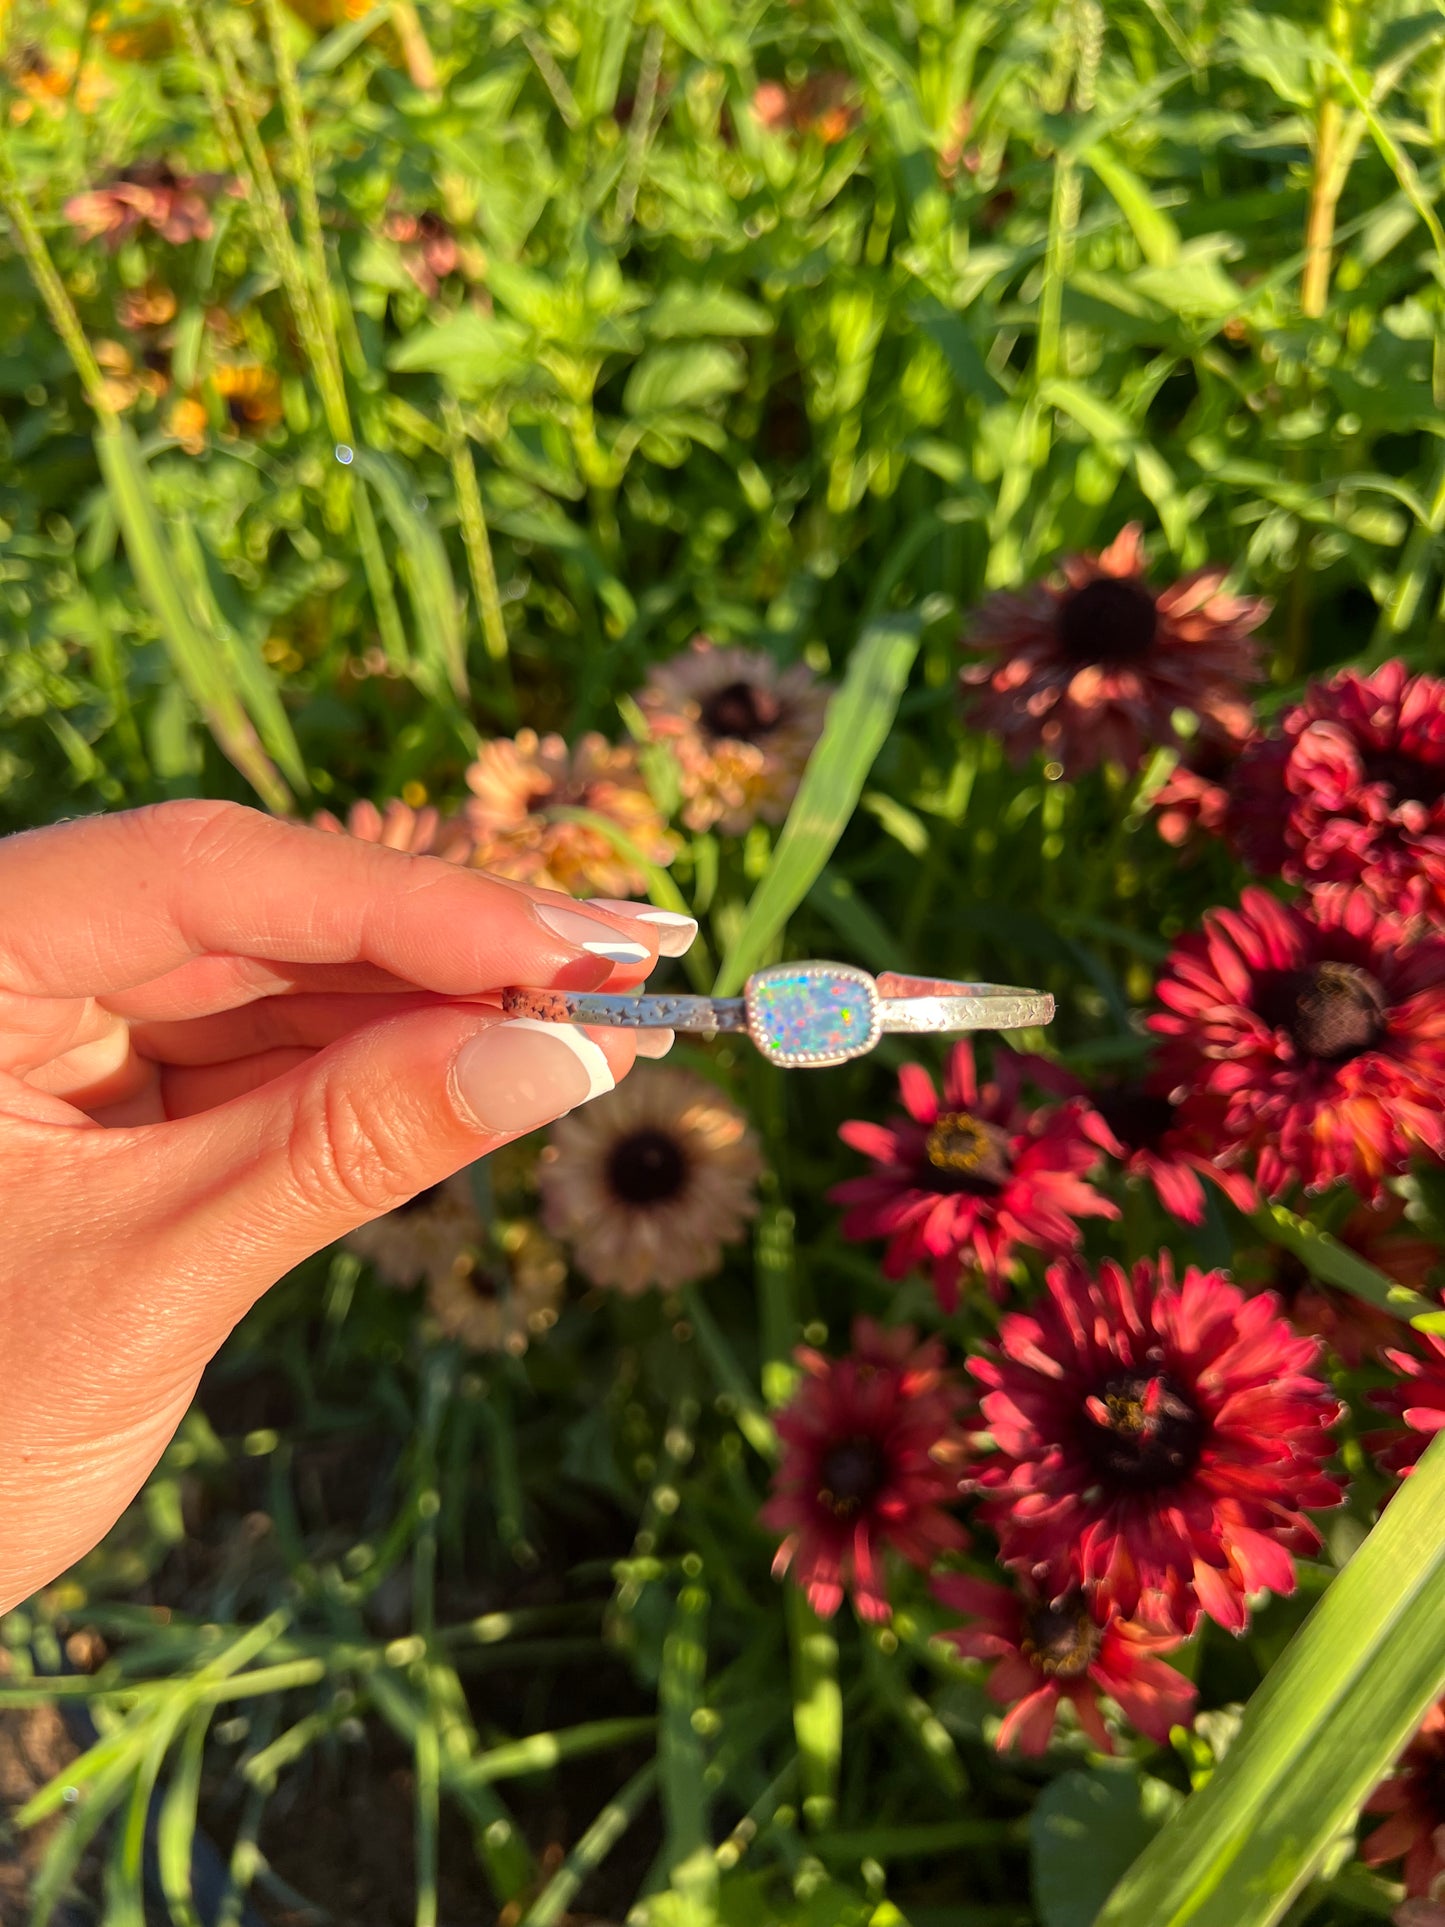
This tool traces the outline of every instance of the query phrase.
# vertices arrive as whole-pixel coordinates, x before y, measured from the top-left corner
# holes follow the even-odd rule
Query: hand
[[[575,989],[628,988],[653,968],[660,928],[673,955],[688,933],[642,906],[625,916],[423,858],[277,821],[235,805],[196,801],[77,821],[0,840],[0,1610],[8,1609],[95,1544],[138,1490],[183,1416],[205,1364],[253,1301],[298,1261],[493,1149],[607,1089],[630,1068],[637,1042],[630,1034],[502,1020],[491,993],[512,982]]]

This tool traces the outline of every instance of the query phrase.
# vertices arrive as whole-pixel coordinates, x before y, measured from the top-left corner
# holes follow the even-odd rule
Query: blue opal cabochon
[[[844,964],[814,963],[771,966],[753,974],[744,990],[748,1030],[756,1047],[779,1066],[823,1066],[841,1063],[872,1050],[881,1032],[881,1009],[876,983],[867,973]]]

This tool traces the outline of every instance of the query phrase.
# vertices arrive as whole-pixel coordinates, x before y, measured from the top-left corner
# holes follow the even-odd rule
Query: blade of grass
[[[810,1826],[822,1829],[833,1824],[842,1748],[842,1699],[838,1677],[838,1646],[829,1626],[814,1613],[800,1588],[789,1581],[786,1592],[786,1607],[792,1664],[793,1722],[798,1745],[803,1793],[803,1813]]]
[[[461,607],[443,542],[431,520],[415,506],[415,491],[398,460],[374,450],[357,448],[353,465],[374,491],[397,540],[398,555],[414,612],[422,678],[433,697],[443,697],[448,689],[461,702],[469,695]]]
[[[1438,1437],[1257,1691],[1238,1734],[1213,1776],[1163,1829],[1113,1891],[1094,1927],[1270,1927],[1282,1918],[1328,1848],[1387,1770],[1445,1684],[1445,1443]]]
[[[714,1919],[718,1876],[708,1822],[710,1803],[706,1783],[706,1758],[697,1722],[706,1676],[709,1594],[700,1583],[682,1587],[664,1645],[659,1683],[660,1724],[658,1758],[659,1782],[665,1829],[663,1853],[673,1891],[683,1899],[683,1919],[703,1927]]]
[[[629,1827],[653,1791],[657,1776],[657,1765],[651,1761],[631,1777],[588,1826],[562,1864],[519,1922],[518,1927],[557,1927],[584,1881],[598,1868]]]
[[[192,1860],[204,1749],[211,1718],[211,1708],[201,1706],[190,1718],[158,1817],[156,1835],[157,1862],[161,1886],[175,1927],[200,1927],[192,1889]]]
[[[481,1752],[457,1780],[468,1788],[488,1785],[497,1780],[547,1771],[565,1761],[608,1750],[651,1735],[656,1729],[656,1720],[652,1715],[620,1716],[583,1723],[573,1727],[530,1735]]]
[[[1283,1247],[1299,1258],[1313,1275],[1330,1285],[1349,1292],[1403,1320],[1410,1321],[1439,1314],[1440,1306],[1390,1277],[1307,1220],[1281,1206],[1266,1203],[1251,1219],[1268,1241]]]
[[[883,616],[866,628],[850,656],[843,682],[829,705],[825,727],[812,754],[767,871],[758,886],[724,958],[712,991],[717,997],[737,994],[821,873],[857,805],[867,775],[888,734],[919,644],[922,620],[915,614]]]

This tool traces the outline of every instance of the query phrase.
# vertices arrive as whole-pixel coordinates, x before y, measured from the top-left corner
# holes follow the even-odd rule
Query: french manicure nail
[[[639,1029],[636,1035],[635,1054],[638,1058],[657,1060],[667,1055],[675,1041],[675,1033],[672,1029],[659,1028],[655,1029]]]
[[[690,916],[658,908],[646,903],[597,898],[588,900],[598,907],[649,925],[658,931],[658,955],[674,958],[684,955],[698,934],[698,922]]]
[[[485,1131],[514,1135],[533,1130],[614,1087],[615,1081],[603,1050],[580,1027],[519,1017],[492,1025],[464,1043],[454,1062],[452,1074],[454,1100],[463,1114]]]
[[[547,903],[534,903],[532,907],[537,920],[566,942],[615,964],[633,964],[646,961],[649,955],[647,947],[631,940],[602,919],[589,916],[582,911]]]

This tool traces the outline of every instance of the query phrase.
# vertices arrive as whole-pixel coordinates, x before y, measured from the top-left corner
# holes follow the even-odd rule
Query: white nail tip
[[[653,927],[658,931],[658,953],[668,957],[678,957],[684,954],[696,937],[698,930],[697,920],[688,915],[654,907],[650,904],[610,899],[590,899],[595,906]]]
[[[588,1074],[589,1090],[582,1102],[586,1102],[615,1088],[615,1081],[606,1055],[595,1041],[580,1027],[528,1018],[512,1018],[505,1020],[509,1029],[535,1032],[558,1040],[571,1050]]]
[[[630,964],[645,961],[649,954],[647,947],[619,938],[609,941],[588,941],[579,945],[583,950],[617,964]]]

